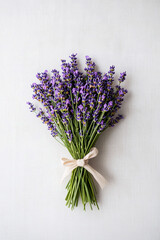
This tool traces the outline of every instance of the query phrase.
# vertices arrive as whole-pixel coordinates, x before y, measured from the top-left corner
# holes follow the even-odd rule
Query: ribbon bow
[[[93,147],[87,155],[82,159],[75,160],[75,159],[62,158],[62,163],[66,168],[61,180],[61,183],[64,179],[64,178],[68,176],[74,169],[78,167],[82,167],[86,169],[87,171],[91,173],[102,189],[103,189],[106,183],[106,179],[99,173],[87,163],[89,162],[89,159],[96,157],[98,154],[98,149],[94,147]]]

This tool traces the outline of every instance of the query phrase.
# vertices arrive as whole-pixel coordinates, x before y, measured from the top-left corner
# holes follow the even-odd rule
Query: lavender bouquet
[[[38,100],[41,104],[41,108],[36,108],[32,103],[27,102],[32,112],[35,112],[37,117],[41,119],[43,123],[47,124],[52,136],[63,145],[67,148],[73,159],[62,158],[64,166],[66,166],[66,170],[64,177],[70,173],[71,173],[71,177],[66,187],[67,191],[66,202],[66,206],[73,208],[78,205],[79,198],[81,198],[84,208],[85,209],[87,203],[89,203],[92,210],[92,205],[96,205],[99,209],[96,197],[96,191],[93,176],[103,189],[106,179],[88,164],[89,159],[94,157],[98,154],[98,150],[94,146],[101,133],[109,127],[112,127],[124,117],[116,112],[121,108],[121,106],[127,90],[121,87],[121,83],[125,80],[126,72],[121,73],[118,81],[118,85],[113,86],[115,70],[115,66],[111,66],[108,72],[104,74],[100,72],[95,71],[95,64],[90,57],[86,56],[86,64],[85,73],[79,72],[77,65],[77,58],[75,53],[70,56],[71,61],[67,64],[66,60],[62,60],[62,65],[61,66],[62,72],[61,76],[58,70],[52,70],[52,76],[49,75],[47,70],[42,73],[38,73],[36,76],[40,82],[31,84],[31,88],[33,89],[33,99]]]

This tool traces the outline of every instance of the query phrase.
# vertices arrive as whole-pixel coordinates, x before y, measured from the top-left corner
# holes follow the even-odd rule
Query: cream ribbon
[[[106,183],[107,182],[105,178],[93,168],[88,164],[89,160],[90,159],[96,157],[98,154],[98,149],[95,147],[93,147],[87,155],[82,159],[75,160],[75,159],[62,158],[62,163],[66,168],[62,177],[61,182],[65,179],[64,178],[68,176],[75,168],[80,167],[84,167],[87,171],[91,173],[102,189],[103,189]]]

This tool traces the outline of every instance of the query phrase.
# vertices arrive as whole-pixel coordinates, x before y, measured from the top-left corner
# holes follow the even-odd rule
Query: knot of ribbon
[[[98,154],[98,149],[95,147],[93,147],[87,155],[82,159],[77,159],[79,160],[74,159],[62,158],[62,163],[66,168],[62,177],[61,182],[65,179],[64,178],[68,176],[74,169],[78,167],[82,167],[86,169],[87,171],[91,173],[102,189],[103,189],[106,183],[106,179],[98,172],[88,164],[89,160],[90,159],[96,157]]]
[[[84,160],[86,159],[78,159],[76,160],[77,166],[84,167],[87,163],[88,165],[88,159]]]

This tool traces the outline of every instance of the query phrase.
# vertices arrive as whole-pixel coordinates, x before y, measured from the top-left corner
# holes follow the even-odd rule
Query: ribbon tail
[[[107,180],[97,171],[88,164],[84,166],[85,169],[92,174],[95,179],[100,186],[102,190],[104,188],[107,182]]]
[[[77,167],[73,166],[75,167],[66,167],[64,172],[60,181],[61,184],[67,176]]]

